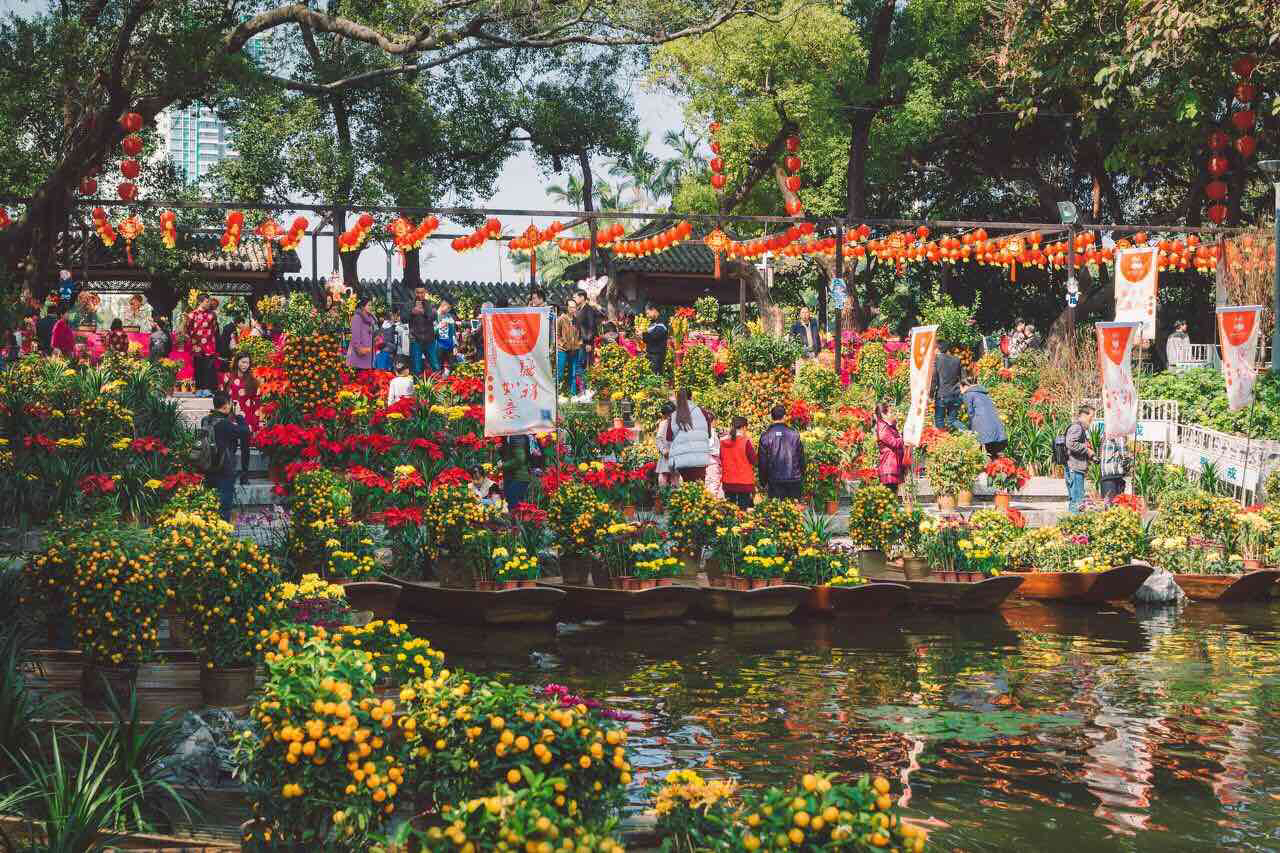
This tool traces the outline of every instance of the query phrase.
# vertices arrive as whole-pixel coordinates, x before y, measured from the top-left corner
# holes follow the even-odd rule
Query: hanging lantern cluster
[[[118,232],[125,241],[127,262],[131,267],[134,263],[131,248],[132,242],[143,234],[145,229],[141,220],[134,214],[123,219],[118,226]]]
[[[721,155],[721,145],[716,136],[722,127],[719,121],[712,121],[709,125],[711,140],[709,146],[713,156],[708,160],[711,171],[710,184],[717,193],[722,193],[726,187],[727,179],[724,173],[726,163]]]
[[[269,269],[273,266],[273,243],[280,240],[285,233],[281,225],[273,219],[269,218],[259,223],[254,230],[254,234],[264,241],[266,264]]]
[[[1210,155],[1207,166],[1210,177],[1204,191],[1209,204],[1206,214],[1213,223],[1220,225],[1227,220],[1230,211],[1226,202],[1230,188],[1224,178],[1231,169],[1231,163],[1226,155],[1228,147],[1233,147],[1242,162],[1252,157],[1257,151],[1257,141],[1253,133],[1257,115],[1252,107],[1259,94],[1259,86],[1249,81],[1258,62],[1253,56],[1241,56],[1232,63],[1232,71],[1238,79],[1233,91],[1234,102],[1230,119],[1231,125],[1238,135],[1233,142],[1229,134],[1221,129],[1213,130],[1207,139]]]
[[[374,219],[372,215],[365,213],[359,215],[351,227],[338,236],[338,247],[340,252],[356,252],[362,249],[367,241],[374,225]]]
[[[102,207],[95,207],[92,212],[91,216],[95,230],[99,237],[105,247],[110,247],[114,245],[116,238],[116,233],[107,219],[107,215]]]
[[[801,222],[775,235],[744,241],[730,241],[725,251],[730,257],[748,260],[757,259],[770,252],[788,254],[791,246],[805,237],[812,235],[816,227],[812,222]],[[817,245],[823,241],[810,241]],[[834,249],[834,237],[832,246]]]
[[[676,246],[690,238],[692,234],[692,224],[687,221],[682,221],[650,237],[619,241],[612,249],[616,255],[624,257],[640,257],[665,251]]]
[[[786,139],[787,154],[784,160],[784,164],[788,174],[785,180],[787,190],[793,194],[798,193],[801,187],[801,179],[798,173],[802,166],[802,162],[798,155],[800,140],[798,136],[792,135]],[[803,203],[797,198],[786,200],[785,208],[788,215],[799,216],[804,212]]]
[[[563,231],[565,226],[560,221],[554,221],[545,229],[539,229],[532,224],[520,235],[511,239],[508,246],[510,251],[518,253],[533,253],[537,247],[557,238],[559,234]]]
[[[177,240],[176,215],[173,210],[166,210],[161,212],[159,220],[163,245],[168,249],[175,249]]]
[[[242,212],[236,211],[229,211],[226,217],[224,231],[220,239],[220,247],[224,253],[232,254],[238,251],[244,222],[244,216]]]
[[[386,229],[392,238],[395,249],[402,254],[402,264],[404,253],[418,249],[422,244],[440,225],[439,219],[433,215],[428,215],[416,226],[408,219],[404,217],[398,217],[387,225]]]
[[[592,238],[587,238],[560,238],[557,243],[561,251],[570,256],[586,256],[592,251]],[[623,236],[624,226],[620,223],[613,223],[598,230],[594,238],[594,244],[598,247],[607,247],[619,240]]]
[[[490,218],[479,228],[472,232],[472,234],[456,238],[451,241],[451,247],[458,252],[470,251],[482,247],[487,240],[500,238],[502,226],[499,220],[495,218]]]
[[[79,192],[85,196],[95,196],[99,187],[95,176],[101,172],[99,167],[92,167],[89,173],[82,178],[79,187]]]
[[[285,251],[292,251],[297,248],[309,225],[308,219],[304,216],[297,216],[291,224],[290,228],[281,241],[281,248]]]
[[[135,201],[138,194],[138,188],[134,182],[140,174],[141,166],[137,157],[141,154],[143,145],[140,133],[144,121],[140,113],[127,111],[118,121],[127,134],[121,142],[124,157],[118,166],[124,180],[118,184],[117,192],[120,199],[127,202]],[[92,187],[96,192],[96,181]]]

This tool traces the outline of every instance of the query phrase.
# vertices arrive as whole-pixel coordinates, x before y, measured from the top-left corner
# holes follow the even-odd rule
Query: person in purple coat
[[[903,480],[905,468],[905,447],[903,439],[898,429],[896,415],[888,403],[883,402],[877,405],[875,412],[875,423],[877,443],[879,454],[877,473],[880,482],[896,494]]]
[[[346,361],[350,367],[360,370],[372,369],[374,359],[373,344],[375,318],[372,312],[372,299],[367,296],[360,301],[351,321],[351,337]]]

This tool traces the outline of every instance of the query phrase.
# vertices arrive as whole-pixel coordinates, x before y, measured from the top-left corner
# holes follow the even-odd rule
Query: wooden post
[[[835,356],[835,372],[838,379],[841,375],[842,359],[842,318],[843,312],[842,308],[837,310],[836,315],[834,352]],[[844,252],[843,247],[844,231],[843,224],[836,228],[836,250],[834,268],[834,277],[842,279],[844,266],[843,261]],[[846,300],[848,297],[848,288],[846,284]]]
[[[745,327],[747,321],[746,300],[746,287],[745,274],[740,265],[739,270],[739,321],[741,325]]]

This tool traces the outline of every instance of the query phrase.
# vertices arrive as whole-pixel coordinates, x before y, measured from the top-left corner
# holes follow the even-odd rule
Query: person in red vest
[[[70,325],[66,318],[67,308],[65,303],[60,302],[54,310],[57,318],[51,333],[51,347],[54,352],[58,352],[68,359],[74,358],[75,339]]]
[[[747,426],[747,420],[741,416],[734,416],[728,438],[720,441],[720,450],[722,473],[722,485],[726,498],[742,509],[748,509],[754,504],[756,452],[749,437],[743,431]]]

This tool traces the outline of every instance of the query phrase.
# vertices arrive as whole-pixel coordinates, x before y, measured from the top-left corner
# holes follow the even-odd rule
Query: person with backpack
[[[1083,404],[1078,408],[1076,419],[1056,441],[1054,446],[1055,462],[1064,465],[1064,473],[1068,494],[1068,511],[1073,514],[1082,511],[1085,498],[1085,478],[1091,462],[1096,455],[1089,440],[1089,434],[1094,418],[1095,410],[1091,405]]]
[[[669,452],[672,466],[679,474],[683,482],[705,482],[707,468],[710,463],[710,443],[712,435],[711,418],[697,405],[692,403],[690,391],[682,387],[677,393],[675,412],[667,421],[666,439],[671,443]]]
[[[243,416],[236,414],[234,404],[227,392],[220,390],[213,394],[213,411],[201,421],[197,446],[197,464],[205,473],[208,484],[217,491],[219,498],[219,509],[221,517],[227,521],[231,521],[231,511],[235,501],[235,453],[243,441],[246,447],[252,433]]]
[[[740,416],[733,416],[731,423],[731,428],[727,438],[720,443],[720,450],[722,470],[722,485],[726,498],[742,509],[750,509],[754,502],[755,484],[755,468],[757,461],[756,451],[749,437],[744,431],[747,426],[747,418]]]
[[[155,363],[169,356],[172,345],[172,336],[168,328],[168,320],[164,317],[156,314],[153,318],[153,328],[148,337],[148,357],[151,362]]]

